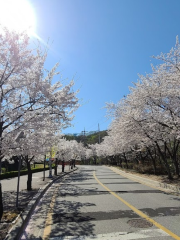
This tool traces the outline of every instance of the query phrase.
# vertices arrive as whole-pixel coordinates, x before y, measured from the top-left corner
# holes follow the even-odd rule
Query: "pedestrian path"
[[[53,184],[56,180],[60,179],[70,173],[76,170],[77,168],[73,169],[70,169],[65,172],[62,173],[62,172],[57,175],[58,176],[53,176],[53,178],[45,178],[45,181],[41,181],[39,186],[41,186],[38,191],[38,192],[29,203],[25,210],[23,211],[12,227],[10,231],[6,237],[6,240],[19,239],[25,227],[28,222],[31,215],[40,200],[46,192]]]

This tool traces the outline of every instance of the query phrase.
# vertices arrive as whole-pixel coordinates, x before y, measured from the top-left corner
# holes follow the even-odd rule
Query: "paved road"
[[[21,239],[38,239],[61,240],[70,239],[83,240],[95,239],[110,240],[108,239],[119,240],[143,239],[150,240],[166,240],[175,239],[180,240],[180,198],[160,191],[130,180],[114,172],[109,167],[95,166],[80,166],[78,171],[66,176],[63,181],[61,180],[52,185],[42,199],[33,214]]]

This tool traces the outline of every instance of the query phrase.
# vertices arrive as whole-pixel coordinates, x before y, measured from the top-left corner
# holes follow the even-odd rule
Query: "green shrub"
[[[10,171],[12,172],[7,172],[0,175],[0,180],[4,179],[9,178],[17,177],[18,175],[18,171]],[[39,172],[43,171],[45,169],[43,168],[34,168],[33,170],[32,168],[32,173]],[[28,171],[27,169],[25,170],[21,170],[20,175],[27,175]],[[46,167],[45,170],[48,170],[49,168],[50,167]],[[54,168],[54,166],[51,167]]]
[[[133,163],[132,162],[128,162],[127,164],[124,162],[121,163],[122,167],[122,168],[129,169],[133,169]],[[127,168],[127,166],[128,166],[128,167]]]
[[[5,173],[6,172],[6,168],[1,168],[1,173]]]
[[[150,163],[149,165],[145,164],[134,164],[133,167],[133,169],[137,172],[144,174],[154,174],[154,169],[152,165]],[[166,171],[164,167],[160,165],[157,165],[156,168],[156,174],[166,174]]]
[[[130,169],[134,169],[133,168],[134,163],[130,162],[128,164],[128,168]]]
[[[144,173],[151,174],[154,172],[152,166],[150,165],[138,164],[134,164],[133,169],[138,172],[144,174]]]

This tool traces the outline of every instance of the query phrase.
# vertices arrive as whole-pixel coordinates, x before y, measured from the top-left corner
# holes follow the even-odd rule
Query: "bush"
[[[131,162],[128,162],[127,164],[124,162],[122,162],[121,166],[122,164],[122,168],[128,169],[133,169],[133,165],[135,165]],[[128,168],[127,167],[128,164]]]
[[[145,173],[149,174],[153,174],[154,172],[153,167],[150,165],[138,164],[134,164],[133,169],[139,173],[145,174]]]
[[[1,168],[1,173],[5,173],[6,172],[6,168]]]
[[[128,168],[131,169],[133,169],[134,164],[131,162],[128,163]]]
[[[18,171],[10,171],[12,172],[7,172],[0,175],[0,180],[4,179],[9,178],[17,177],[18,175]],[[45,169],[43,168],[34,168],[33,170],[32,168],[32,173],[39,172],[43,171]],[[27,175],[28,171],[27,168],[26,170],[22,170],[20,171],[20,175]],[[49,167],[46,167],[45,170],[49,170]],[[51,167],[54,168],[54,166]]]
[[[145,174],[154,174],[154,170],[153,166],[149,164],[150,165],[144,164],[134,164],[133,167],[134,170],[140,173]],[[167,173],[164,167],[160,165],[157,165],[156,168],[156,173],[160,175],[160,174],[164,175],[162,174],[167,174]]]

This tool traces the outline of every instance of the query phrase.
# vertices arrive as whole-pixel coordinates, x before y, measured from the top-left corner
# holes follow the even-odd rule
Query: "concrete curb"
[[[169,189],[175,192],[180,193],[180,187],[176,186],[170,184],[162,183],[159,182],[159,186],[166,189]]]
[[[117,171],[122,175],[126,177],[141,183],[149,186],[152,187],[158,188],[163,191],[168,191],[168,192],[172,191],[178,193],[180,193],[180,188],[179,186],[175,186],[170,184],[163,183],[153,180],[143,177],[138,176],[134,174],[128,173],[125,172],[115,167],[110,167],[113,171],[113,168],[116,172]]]
[[[44,187],[40,188],[38,192],[29,203],[25,210],[19,216],[15,224],[14,224],[9,232],[6,237],[5,240],[19,240],[22,234],[25,229],[30,218],[33,212],[40,200],[43,196],[49,187],[55,182],[66,175],[71,173],[77,170],[78,169],[76,166],[76,168],[59,176],[55,176],[51,182],[47,183]]]

